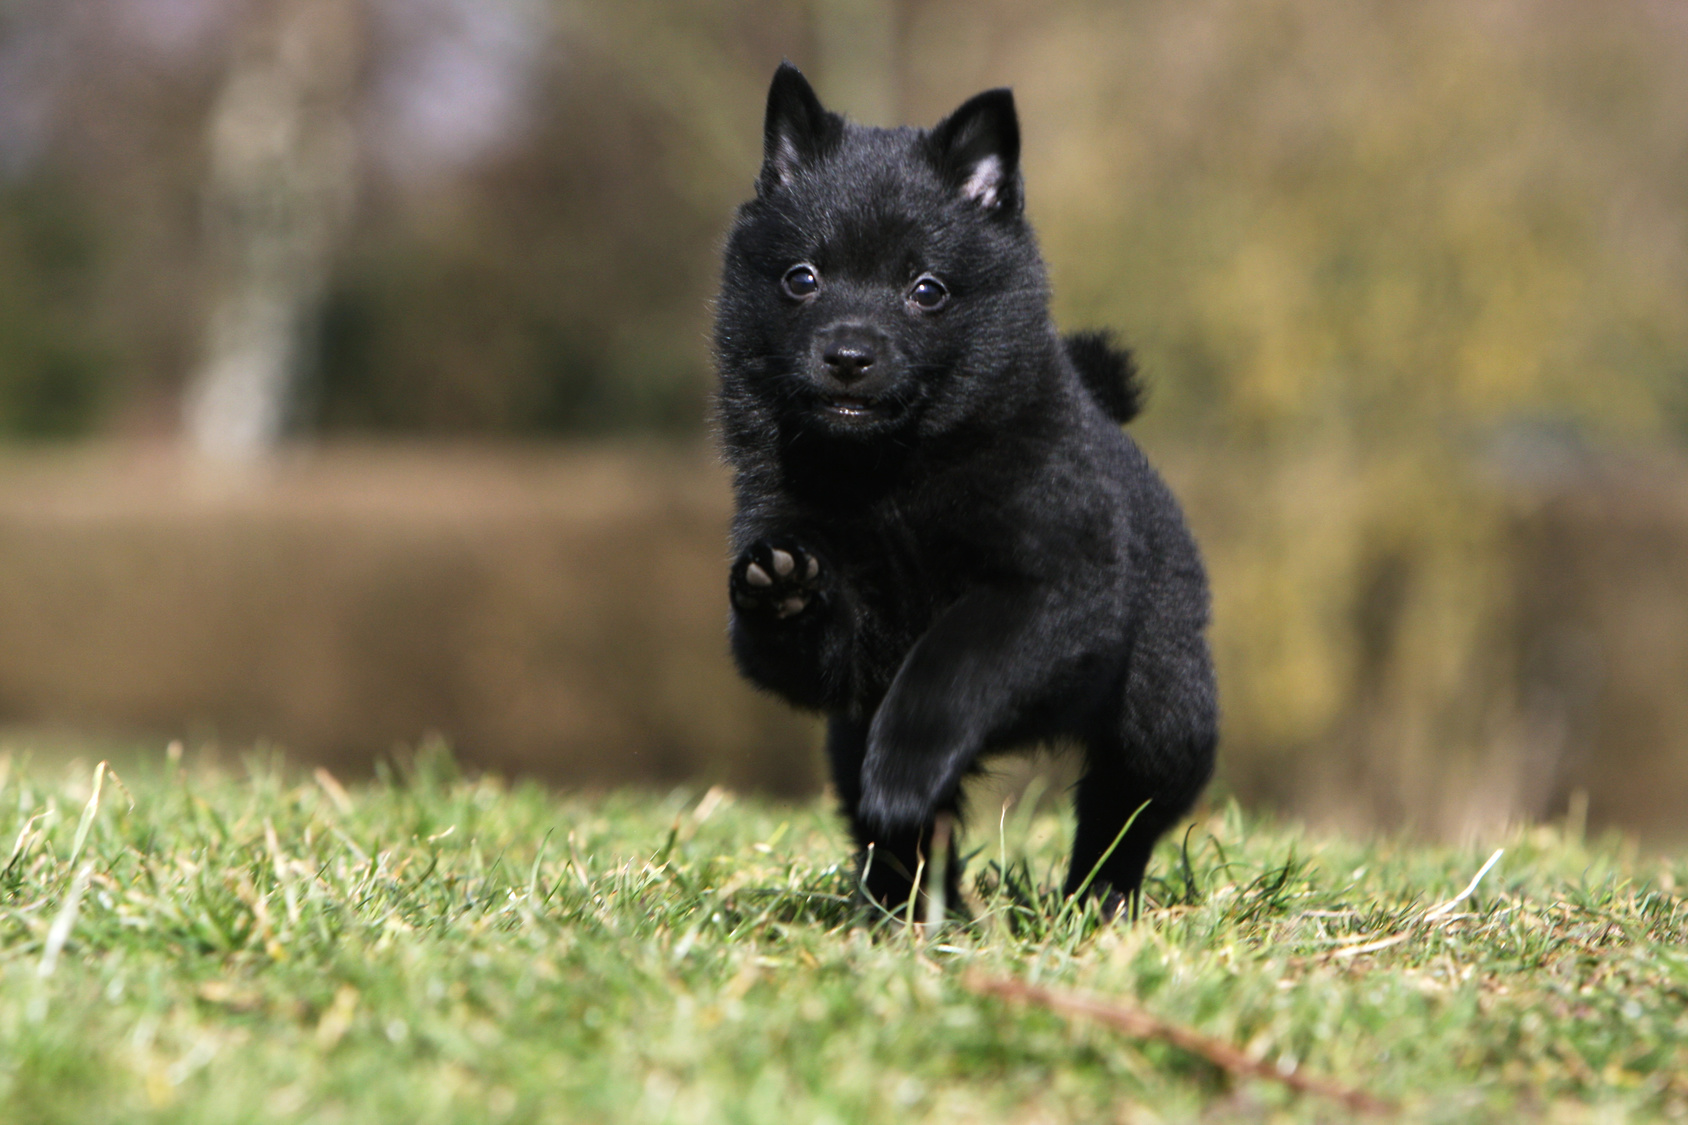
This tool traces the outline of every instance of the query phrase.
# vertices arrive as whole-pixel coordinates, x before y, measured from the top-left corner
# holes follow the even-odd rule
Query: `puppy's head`
[[[1022,208],[1018,121],[1010,91],[992,89],[971,99],[931,130],[866,128],[826,111],[801,73],[787,63],[776,73],[768,96],[763,163],[754,198],[741,207],[728,242],[716,330],[725,411],[752,410],[781,424],[848,440],[867,440],[914,429],[943,431],[981,414],[1008,392],[1028,349],[1053,336],[1048,324],[1046,276]]]

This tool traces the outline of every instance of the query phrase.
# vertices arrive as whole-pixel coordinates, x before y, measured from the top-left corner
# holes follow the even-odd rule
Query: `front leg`
[[[1045,588],[976,588],[945,611],[909,652],[872,720],[864,759],[858,817],[865,832],[897,837],[927,829],[938,810],[952,803],[960,783],[984,748],[1010,741],[1029,741],[1059,733],[1049,728],[1053,717],[1039,715],[1040,705],[1064,683],[1070,685],[1094,673],[1085,667],[1098,647],[1086,641],[1096,626],[1081,613],[1063,612]]]
[[[729,590],[732,606],[731,647],[738,664],[745,677],[802,707],[823,708],[836,697],[845,674],[846,618],[835,575],[818,553],[790,535],[760,538],[743,552],[730,570]]]
[[[914,877],[931,858],[932,824],[926,824],[916,829],[902,828],[890,833],[864,823],[858,813],[862,794],[862,770],[868,738],[867,722],[837,715],[829,721],[826,747],[837,797],[857,843],[856,865],[859,891],[899,918],[915,890]],[[944,878],[950,911],[962,911],[960,881],[963,868],[957,840],[952,838]],[[924,889],[932,888],[933,872],[929,870],[924,875]],[[953,800],[936,811],[956,812]]]

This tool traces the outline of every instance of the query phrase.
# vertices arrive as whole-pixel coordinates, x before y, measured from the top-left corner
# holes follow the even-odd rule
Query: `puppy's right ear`
[[[790,183],[799,169],[815,161],[836,144],[843,131],[843,118],[826,110],[801,72],[788,62],[782,62],[774,77],[769,90],[765,123],[764,163],[758,186],[760,194]]]

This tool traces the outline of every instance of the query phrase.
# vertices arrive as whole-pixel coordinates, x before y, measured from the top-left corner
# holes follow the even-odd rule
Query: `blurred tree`
[[[715,285],[718,241],[734,206],[748,194],[759,162],[761,103],[773,64],[782,54],[805,54],[806,16],[785,6],[744,0],[700,9],[639,0],[605,9],[560,8],[551,48],[534,62],[538,77],[523,143],[505,147],[459,175],[423,177],[388,171],[372,179],[356,231],[345,248],[328,308],[316,400],[319,420],[329,430],[544,434],[648,430],[697,433],[707,418],[709,298]]]
[[[1278,448],[1288,441],[1421,442],[1476,434],[1520,412],[1560,415],[1618,441],[1662,436],[1661,398],[1688,358],[1688,136],[1688,28],[1675,6],[1624,2],[1595,9],[1565,0],[1333,4],[1312,0],[1282,0],[1268,5],[1155,3],[1068,9],[1024,53],[1072,61],[1037,78],[1043,104],[1060,107],[1057,129],[1028,131],[1045,184],[1031,196],[1041,212],[1073,219],[1043,224],[1067,314],[1129,326],[1153,369],[1172,372],[1147,423]],[[1131,66],[1104,67],[1089,44],[1129,44]]]
[[[0,186],[0,435],[29,438],[65,438],[87,433],[98,420],[106,401],[110,372],[109,357],[96,336],[85,329],[99,267],[98,240],[90,216],[77,206],[78,200],[44,177],[34,181]]]
[[[186,424],[190,439],[200,451],[248,459],[268,451],[280,438],[291,413],[308,353],[312,350],[325,287],[354,201],[359,160],[349,117],[365,40],[361,9],[353,0],[282,0],[245,30],[211,112],[206,213],[212,292],[203,362],[186,389]]]

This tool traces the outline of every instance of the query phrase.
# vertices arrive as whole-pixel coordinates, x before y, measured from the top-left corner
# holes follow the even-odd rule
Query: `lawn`
[[[1160,849],[1140,922],[1109,925],[1058,900],[1065,826],[1061,812],[977,807],[968,837],[971,921],[912,927],[856,906],[842,829],[822,804],[778,805],[720,791],[575,795],[458,776],[445,756],[431,755],[367,787],[257,761],[232,771],[176,761],[112,772],[0,757],[0,1116],[9,1125],[55,1122],[1012,1122],[1353,1121],[1378,1102],[1377,1121],[1688,1121],[1688,862],[1541,826],[1461,849],[1322,836],[1218,807]],[[1340,1085],[1351,1098],[1292,1089],[1283,1076]]]

